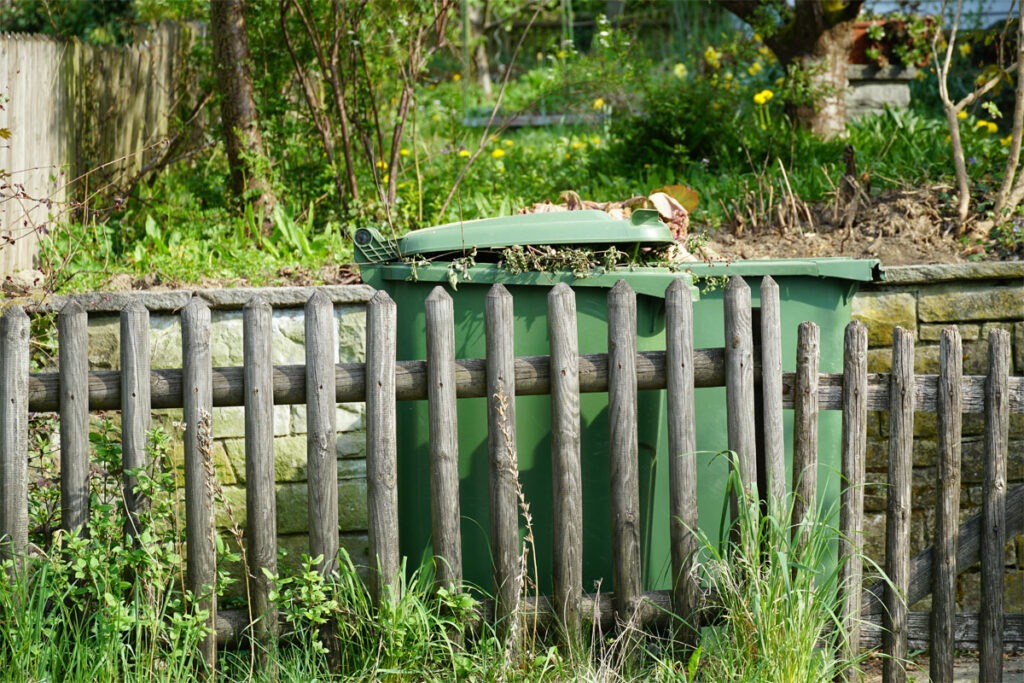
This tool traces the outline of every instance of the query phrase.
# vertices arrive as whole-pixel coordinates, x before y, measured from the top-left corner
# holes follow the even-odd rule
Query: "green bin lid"
[[[877,259],[861,259],[842,257],[827,257],[823,258],[789,259],[763,259],[735,261],[725,263],[709,262],[697,262],[686,265],[686,269],[698,278],[704,277],[727,276],[757,277],[769,275],[773,277],[790,276],[812,276],[845,280],[868,282],[884,280],[884,274]]]
[[[517,245],[571,245],[604,247],[614,245],[628,245],[655,246],[675,243],[672,231],[661,221],[657,210],[634,210],[630,219],[617,219],[600,210],[586,210],[528,214],[459,222],[413,231],[397,241],[383,242],[378,232],[369,228],[357,231],[356,242],[366,262],[377,263],[415,255],[425,256],[464,252],[474,249],[497,249]]]

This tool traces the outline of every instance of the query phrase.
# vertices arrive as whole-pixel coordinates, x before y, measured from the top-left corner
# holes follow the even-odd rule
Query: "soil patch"
[[[977,224],[969,227],[964,237],[956,237],[956,221],[948,199],[951,187],[934,187],[909,190],[889,190],[872,197],[859,191],[847,201],[836,200],[811,206],[795,198],[778,204],[764,215],[736,206],[730,225],[712,237],[708,245],[710,255],[738,259],[788,258],[841,256],[857,258],[877,258],[886,266],[932,263],[954,263],[985,258],[981,235],[988,226]]]

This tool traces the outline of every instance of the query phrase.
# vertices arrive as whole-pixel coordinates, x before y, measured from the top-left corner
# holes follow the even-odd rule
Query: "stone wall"
[[[864,286],[853,301],[853,316],[868,324],[870,372],[888,372],[891,359],[891,330],[896,324],[916,332],[915,368],[918,373],[937,373],[939,333],[944,326],[958,324],[964,340],[965,374],[985,374],[987,359],[987,333],[996,326],[1011,330],[1014,375],[1024,375],[1024,263],[888,268],[886,282]],[[93,369],[116,369],[119,345],[117,312],[131,299],[140,298],[151,311],[153,368],[181,368],[179,311],[193,294],[208,300],[213,310],[212,350],[215,367],[242,364],[242,306],[257,292],[274,305],[273,350],[275,364],[304,363],[304,327],[302,307],[312,291],[305,288],[277,288],[131,293],[100,293],[75,297],[90,311],[90,362]],[[276,406],[275,419],[279,541],[293,563],[307,547],[305,444],[305,406]],[[339,521],[343,543],[358,564],[367,562],[364,410],[362,404],[338,405]],[[917,414],[915,421],[912,553],[922,550],[933,531],[937,446],[934,414]],[[245,513],[243,424],[241,408],[219,408],[214,411],[215,456],[218,476],[234,520],[244,525]],[[879,563],[883,560],[888,433],[887,413],[874,413],[869,421],[868,486],[866,492],[867,540],[870,553]],[[338,335],[338,362],[361,361],[364,357],[365,303],[373,292],[368,286],[323,287],[334,301]],[[984,423],[981,415],[970,415],[964,421],[961,519],[980,512]],[[1007,545],[1007,610],[1024,612],[1024,536]],[[1008,475],[1012,486],[1024,482],[1024,415],[1012,416]],[[980,592],[977,572],[960,577],[961,609],[976,610]],[[158,411],[158,417],[170,430],[181,411]],[[218,518],[223,527],[231,522],[223,511]],[[57,310],[66,299],[59,299],[50,306]],[[181,459],[180,443],[174,457]]]
[[[901,267],[887,268],[884,282],[862,287],[852,303],[853,316],[867,324],[869,344],[869,372],[889,372],[891,365],[892,328],[896,325],[915,332],[915,374],[938,374],[940,332],[946,327],[956,324],[963,339],[964,375],[983,375],[987,373],[989,331],[998,327],[1011,331],[1013,375],[1024,376],[1024,262]],[[937,435],[935,414],[916,413],[915,428],[911,543],[913,554],[925,548],[934,533],[937,466]],[[875,413],[870,416],[866,492],[866,538],[870,556],[881,562],[884,556],[885,507],[888,458],[888,413]],[[962,426],[961,521],[981,512],[984,445],[984,416],[966,415]],[[1024,535],[1008,541],[1005,607],[1010,612],[1024,612]],[[1024,483],[1024,415],[1012,415],[1007,474],[1010,490]],[[961,610],[978,611],[981,585],[977,571],[970,571],[959,578],[958,595]]]

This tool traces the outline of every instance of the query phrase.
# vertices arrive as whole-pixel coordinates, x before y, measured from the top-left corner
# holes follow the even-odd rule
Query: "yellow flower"
[[[987,132],[990,134],[996,134],[999,129],[997,124],[993,122],[987,122]]]
[[[400,150],[400,156],[405,157],[409,156],[411,152],[408,148],[403,148],[401,149]]]
[[[774,96],[773,91],[765,89],[755,94],[753,98],[754,101],[758,106],[762,106],[768,103]]]
[[[994,122],[983,120],[979,120],[975,125],[975,129],[980,129],[984,128],[988,133],[993,134],[998,132],[998,125]]]
[[[957,119],[961,120],[965,120],[968,116],[967,112],[965,111],[961,111],[956,114]]]
[[[755,61],[748,67],[747,71],[750,76],[755,76],[759,74],[763,69],[762,65],[760,61]]]
[[[567,55],[566,51],[564,50],[559,50],[556,55],[558,59],[565,59]]]
[[[514,144],[513,140],[508,139],[504,139],[503,142],[504,146],[508,147],[512,147]]]
[[[495,159],[499,159],[505,156],[505,151],[500,148],[496,148],[491,153],[491,157]]]
[[[724,78],[727,82],[732,81],[734,77],[733,73],[731,71],[724,73]]]
[[[457,73],[456,73],[452,75],[452,80],[453,82],[457,82],[461,80],[461,74]]]
[[[605,105],[605,101],[599,97],[594,100],[592,104],[593,109],[598,110],[603,109]]]
[[[713,69],[716,69],[720,67],[722,54],[710,45],[705,51],[703,56],[707,65]]]
[[[966,57],[970,55],[972,50],[970,43],[964,43],[959,46],[959,51],[962,57]]]
[[[470,152],[467,150],[463,149],[458,152],[457,156],[461,158],[467,158],[471,156]]]
[[[578,140],[573,140],[571,144],[572,149],[580,149],[584,147],[585,145],[584,143]]]
[[[676,63],[673,69],[673,73],[675,77],[682,80],[686,78],[688,71],[686,65],[682,63]]]
[[[594,145],[600,145],[601,143],[601,138],[597,136],[595,136],[591,138],[591,143]]]
[[[1002,146],[1010,146],[1010,145],[1012,141],[1012,135],[1010,135],[1000,139],[999,141]]]
[[[758,33],[754,33],[756,34],[753,34],[753,41],[756,42],[760,43],[762,41],[762,37]]]
[[[382,183],[386,185],[389,181],[390,177],[388,173],[385,173],[382,177]]]
[[[386,169],[388,166],[387,162],[383,160],[378,160],[375,165],[379,169]]]

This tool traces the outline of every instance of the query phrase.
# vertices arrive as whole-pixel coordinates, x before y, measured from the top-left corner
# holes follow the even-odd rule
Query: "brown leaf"
[[[678,202],[689,212],[695,210],[699,202],[699,195],[695,190],[685,185],[678,184],[676,185],[669,185],[652,190],[650,194],[661,193],[667,194]]]

